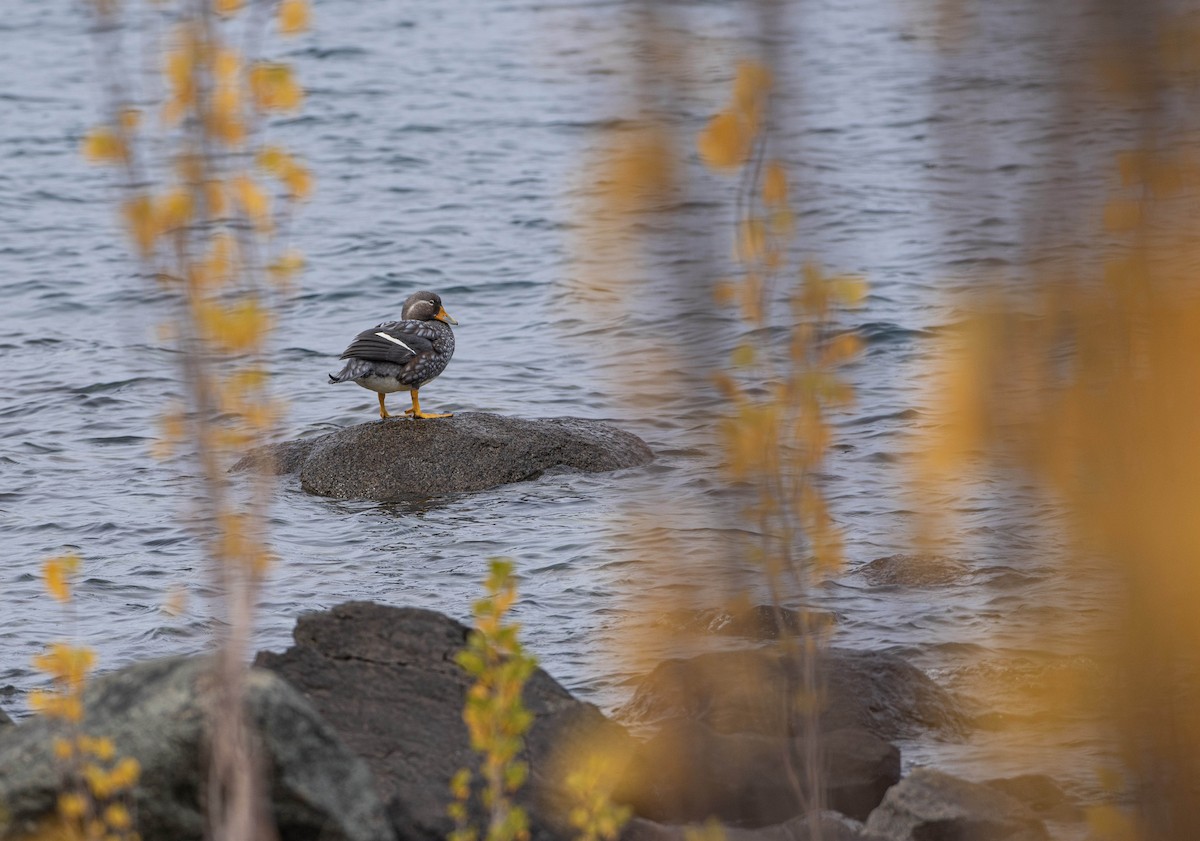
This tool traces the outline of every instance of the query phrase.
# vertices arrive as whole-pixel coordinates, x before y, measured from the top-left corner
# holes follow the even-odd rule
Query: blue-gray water
[[[515,557],[523,577],[519,618],[542,665],[578,694],[612,709],[629,694],[622,623],[648,593],[706,579],[726,528],[709,503],[720,483],[701,447],[715,411],[710,394],[663,404],[648,389],[660,374],[634,349],[675,342],[686,305],[677,276],[711,276],[708,255],[728,254],[730,182],[700,173],[700,188],[719,201],[671,216],[680,248],[650,257],[641,286],[615,310],[585,303],[590,255],[579,247],[590,192],[587,165],[602,133],[632,112],[629,10],[608,1],[369,3],[318,1],[314,32],[282,47],[310,92],[303,114],[270,130],[309,160],[319,184],[291,231],[310,263],[299,287],[282,298],[273,354],[274,391],[289,401],[281,435],[290,438],[374,419],[373,393],[324,383],[340,351],[358,330],[394,316],[410,290],[436,289],[459,322],[457,353],[446,374],[421,392],[426,410],[476,410],[528,416],[574,415],[609,420],[644,437],[660,456],[652,466],[609,476],[557,475],[416,510],[308,497],[285,481],[273,506],[277,566],[260,609],[258,647],[285,648],[296,614],[354,598],[432,607],[465,619],[491,555]],[[1105,597],[1059,573],[1052,549],[1056,516],[1048,504],[1027,500],[1017,516],[1012,485],[989,482],[947,492],[939,503],[964,515],[947,548],[971,571],[936,587],[874,586],[855,570],[874,558],[906,550],[914,505],[903,460],[925,418],[932,341],[959,318],[953,293],[1022,264],[1026,208],[1063,187],[1050,174],[1068,132],[1056,112],[1051,33],[1036,31],[1021,2],[994,11],[970,49],[938,49],[929,10],[887,0],[804,3],[775,44],[786,61],[778,99],[785,132],[777,145],[794,167],[800,230],[796,253],[871,279],[871,298],[843,323],[868,339],[868,354],[849,370],[858,405],[837,417],[840,444],[831,457],[827,490],[847,535],[848,565],[814,595],[840,617],[835,644],[895,650],[1005,719],[1021,720],[1041,703],[1013,690],[1094,666],[1078,654]],[[178,387],[173,357],[154,333],[167,312],[155,290],[136,276],[113,211],[112,173],[83,163],[78,140],[101,113],[86,18],[77,4],[8,0],[0,27],[0,344],[6,369],[0,409],[0,693],[0,705],[21,716],[27,691],[41,682],[29,661],[48,641],[70,634],[98,650],[103,668],[208,645],[213,611],[204,557],[182,523],[196,485],[149,455],[159,417]],[[981,730],[963,744],[905,743],[905,763],[931,763],[975,778],[1047,770],[1087,797],[1107,751],[1080,722],[1060,721],[1005,733]],[[695,75],[676,116],[689,138],[726,99],[733,63],[753,49],[735,3],[673,5],[674,23],[687,33]],[[1098,175],[1079,197],[1079,223],[1089,225],[1110,153],[1124,145],[1131,129],[1116,120],[1107,133],[1072,140],[1070,165]],[[69,548],[82,554],[86,566],[70,622],[41,589],[40,562]],[[677,580],[655,579],[634,511],[652,511],[661,545],[695,549]],[[711,351],[722,360],[741,329],[735,317],[718,316]],[[175,587],[190,593],[182,617],[167,616],[160,607]]]

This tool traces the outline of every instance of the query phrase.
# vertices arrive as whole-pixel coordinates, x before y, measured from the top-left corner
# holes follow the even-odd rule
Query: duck
[[[454,353],[455,341],[451,326],[459,323],[446,312],[439,294],[428,291],[417,291],[404,301],[399,320],[384,322],[358,334],[339,358],[348,361],[339,373],[329,375],[329,383],[334,384],[350,381],[377,393],[381,420],[392,418],[385,405],[386,394],[408,389],[413,405],[403,413],[415,419],[451,418],[453,413],[428,413],[421,410],[417,391],[444,371]]]

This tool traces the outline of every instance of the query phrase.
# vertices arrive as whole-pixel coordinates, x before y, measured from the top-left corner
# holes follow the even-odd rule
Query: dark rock
[[[86,732],[91,736],[112,738],[120,755],[136,758],[143,769],[136,793],[139,834],[148,841],[184,841],[206,837],[200,793],[205,787],[208,715],[212,702],[211,659],[178,657],[141,663],[97,679],[85,690]],[[254,669],[247,678],[246,703],[250,720],[257,727],[269,784],[270,808],[282,841],[385,841],[394,837],[365,763],[348,752],[333,732],[294,689],[271,673]],[[48,719],[35,718],[0,734],[0,801],[7,811],[0,819],[0,838],[30,831],[36,821],[54,810],[61,772],[50,752],[55,729]]]
[[[798,817],[782,823],[753,829],[729,826],[718,826],[722,841],[885,841],[878,836],[868,833],[862,824],[835,812],[825,811],[816,814],[811,822],[808,817]],[[628,823],[620,841],[687,841],[695,836],[697,828],[701,831],[700,837],[704,837],[702,827],[657,823],[640,818],[635,818]]]
[[[299,473],[303,489],[313,494],[344,499],[366,499],[391,502],[486,489],[509,483],[534,479],[552,468],[563,467],[586,472],[603,472],[642,465],[652,460],[653,455],[642,439],[604,423],[576,418],[521,419],[481,413],[460,413],[451,418],[422,421],[398,418],[355,426],[316,437],[258,449],[235,464],[234,471],[263,465],[277,473]]]
[[[0,730],[15,723],[6,715],[3,710],[0,710]]]
[[[954,583],[970,571],[966,565],[958,561],[940,556],[924,554],[917,555],[897,554],[876,559],[868,563],[858,571],[871,585],[880,586],[930,587]]]
[[[866,824],[867,830],[891,841],[1041,841],[1048,838],[1045,828],[1035,815],[1021,802],[989,786],[973,783],[930,769],[917,769],[889,790],[880,806],[872,812]]]
[[[1001,791],[1026,805],[1041,818],[1048,820],[1071,822],[1084,819],[1084,811],[1070,800],[1067,795],[1050,777],[1040,774],[1025,774],[1018,776],[988,780],[983,784]]]
[[[694,721],[676,721],[667,725],[637,751],[614,799],[630,805],[637,816],[664,823],[697,823],[711,819],[738,826],[760,827],[785,821],[804,812],[811,797],[803,767],[804,741],[744,734],[724,735]],[[897,748],[861,730],[840,730],[821,739],[821,774],[827,806],[862,821],[879,804],[888,788],[900,779],[900,757]]]
[[[797,610],[785,607],[777,608],[769,605],[735,605],[691,611],[680,611],[669,614],[664,620],[679,630],[726,636],[734,636],[763,641],[775,640],[784,635],[795,636],[818,630],[827,630],[836,623],[836,616],[830,612],[814,610]]]
[[[797,663],[765,648],[703,654],[689,659],[666,660],[640,683],[632,699],[619,711],[619,718],[639,727],[653,727],[675,718],[701,721],[721,733],[746,732],[769,736],[800,735],[804,727],[791,711],[803,685]],[[918,669],[893,654],[831,649],[818,669],[825,685],[819,716],[819,728],[824,732],[857,727],[886,740],[911,737],[929,729],[956,736],[966,731],[966,719],[951,697]]]
[[[872,810],[878,806],[888,790],[900,780],[900,750],[893,745],[864,730],[853,728],[845,728],[822,735],[821,742],[825,757],[826,806],[840,813],[860,821],[865,821]]]
[[[375,774],[399,838],[441,841],[453,826],[446,814],[451,776],[461,767],[477,768],[477,757],[470,748],[462,711],[470,677],[454,662],[454,654],[465,646],[469,628],[436,612],[359,602],[343,604],[323,613],[301,616],[293,635],[296,644],[283,654],[260,652],[257,663],[282,675],[303,692],[352,749],[365,758]],[[592,706],[576,700],[540,668],[525,686],[524,703],[535,716],[522,757],[530,765],[530,777],[517,799],[529,811],[534,839],[566,836],[560,817],[563,777],[558,763],[560,756],[578,755],[595,739],[633,751],[630,737]]]

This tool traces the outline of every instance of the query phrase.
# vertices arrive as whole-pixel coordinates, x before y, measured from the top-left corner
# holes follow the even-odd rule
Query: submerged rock
[[[397,418],[355,426],[307,439],[261,448],[241,460],[233,469],[240,470],[263,464],[275,473],[299,473],[303,490],[322,496],[390,502],[479,490],[537,478],[549,469],[561,467],[587,472],[603,472],[642,465],[652,460],[654,455],[639,437],[606,424],[579,418],[518,419],[483,413],[460,413],[450,418],[421,421]]]
[[[478,756],[471,750],[462,712],[470,677],[453,658],[465,646],[469,628],[437,612],[351,601],[321,613],[302,615],[294,631],[295,645],[284,653],[259,653],[256,663],[278,673],[300,689],[353,750],[363,757],[374,772],[399,838],[441,841],[453,827],[446,813],[452,775],[462,767],[477,768]],[[516,797],[529,812],[533,839],[574,837],[562,821],[563,775],[559,766],[560,757],[581,756],[586,745],[601,741],[610,749],[633,744],[623,728],[607,720],[594,706],[576,700],[548,674],[538,668],[525,687],[524,704],[536,717],[526,737],[522,758],[529,764],[530,778]]]
[[[95,680],[84,693],[87,735],[112,738],[120,755],[136,758],[142,769],[136,792],[139,835],[147,841],[187,841],[206,837],[201,794],[207,784],[208,711],[212,704],[212,659],[178,657],[140,663]],[[259,735],[268,785],[269,807],[281,841],[385,841],[394,837],[366,765],[349,751],[297,691],[269,671],[252,670],[247,678],[246,701],[249,716]],[[19,726],[4,729],[0,741],[0,837],[28,833],[40,819],[54,811],[61,772],[52,754],[53,722],[36,717]]]
[[[877,586],[931,587],[955,583],[969,573],[969,567],[959,561],[941,556],[928,554],[898,554],[875,559],[862,567],[858,572],[871,584]]]
[[[1042,823],[1024,804],[992,787],[966,781],[941,772],[923,768],[916,770],[889,790],[880,806],[872,812],[866,824],[867,830],[891,841],[1039,841],[1049,838]]]
[[[673,719],[694,719],[722,733],[756,733],[769,736],[798,735],[802,729],[788,712],[795,707],[780,700],[795,697],[801,685],[796,664],[766,648],[702,654],[688,659],[665,660],[639,684],[633,697],[618,714],[621,719],[635,725],[653,727]],[[830,649],[820,667],[826,689],[818,723],[824,733],[845,728],[860,728],[886,740],[915,736],[930,729],[955,736],[966,731],[966,719],[951,696],[918,669],[897,656],[886,653]]]
[[[1084,811],[1071,800],[1052,778],[1043,774],[1023,774],[1018,776],[988,780],[983,784],[999,790],[1023,803],[1042,819],[1051,821],[1070,822],[1079,821],[1084,818]]]

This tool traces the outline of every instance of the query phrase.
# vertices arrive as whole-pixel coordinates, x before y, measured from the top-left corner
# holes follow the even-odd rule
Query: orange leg
[[[423,413],[420,408],[417,389],[411,389],[410,392],[413,404],[412,408],[405,410],[405,414],[420,419],[439,418],[452,417],[452,413],[439,414],[437,413]]]
[[[385,394],[381,392],[378,395],[381,418],[386,420],[391,417],[391,416],[386,409],[385,404]]]

